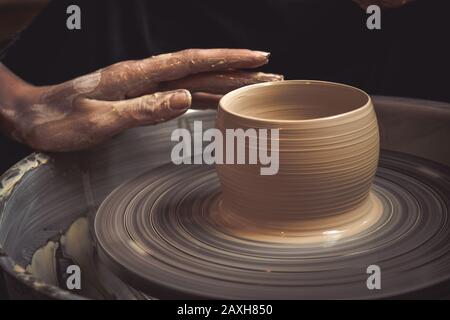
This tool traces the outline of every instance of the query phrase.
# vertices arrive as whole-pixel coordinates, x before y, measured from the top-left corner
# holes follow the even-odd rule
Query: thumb
[[[192,98],[190,92],[181,88],[180,90],[176,90],[156,93],[132,99],[112,102],[113,109],[125,120],[128,122],[130,127],[145,125],[149,125],[164,122],[177,117],[187,111],[191,105]]]

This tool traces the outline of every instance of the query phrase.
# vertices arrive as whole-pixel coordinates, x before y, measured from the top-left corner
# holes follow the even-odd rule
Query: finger
[[[268,62],[269,52],[253,51],[245,49],[189,49],[173,53],[165,54],[139,61],[143,69],[142,72],[146,75],[151,74],[158,82],[178,79],[186,76],[190,74],[213,71],[218,71],[232,69],[236,69],[255,68],[263,65]]]
[[[213,94],[202,92],[194,92],[196,93],[192,93],[192,104],[191,108],[196,109],[217,109],[220,100],[223,96],[224,95],[217,94]]]
[[[127,128],[138,126],[155,124],[167,121],[176,117],[187,111],[191,105],[191,96],[188,90],[173,90],[175,91],[160,92],[131,99],[111,102],[107,101],[97,101],[92,105],[98,108],[107,108],[117,116],[117,126],[125,125]]]
[[[163,81],[169,81],[185,77],[191,74],[214,71],[221,71],[231,69],[236,69],[255,68],[263,65],[268,62],[269,53],[244,49],[189,49],[174,53],[164,54],[137,61],[127,61],[116,64],[106,68],[101,71],[102,75],[101,88],[95,91],[117,96],[136,95],[136,93],[148,91],[148,87]]]
[[[129,128],[142,125],[155,124],[177,117],[186,111],[191,104],[191,94],[186,90],[177,90],[175,91],[163,92],[124,101],[102,101],[84,98],[74,99],[74,111],[62,119],[36,124],[30,128],[24,137],[24,141],[35,149],[45,151],[71,151],[84,149],[95,145]]]
[[[216,94],[223,94],[243,86],[265,82],[284,80],[282,75],[257,72],[235,71],[227,71],[225,72],[221,72],[203,73],[189,76],[181,79],[163,83],[160,86],[161,90],[171,90],[179,88],[183,88],[188,90],[191,92],[206,92]]]

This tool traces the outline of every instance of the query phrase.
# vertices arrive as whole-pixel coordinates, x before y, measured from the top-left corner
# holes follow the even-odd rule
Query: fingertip
[[[260,72],[259,74],[258,72],[258,78],[259,76],[261,80],[270,81],[280,81],[284,80],[284,76],[279,74],[268,73],[264,73]]]
[[[273,81],[283,81],[284,79],[284,75],[276,74],[272,74],[273,78],[272,82]]]
[[[170,93],[169,103],[170,103],[170,108],[178,110],[182,110],[186,109],[190,107],[192,102],[192,97],[189,91],[184,89],[178,89],[180,90],[175,90]]]
[[[257,60],[259,61],[259,65],[264,65],[268,63],[269,62],[269,58],[271,55],[271,53],[270,52],[260,51],[252,51],[255,52],[257,56]]]
[[[271,54],[270,52],[260,51],[254,51],[254,52],[268,60]]]
[[[261,51],[257,51],[253,50],[255,51],[251,51],[253,55],[254,62],[257,64],[252,67],[258,67],[266,64],[269,62],[269,58],[271,54],[270,52]]]
[[[282,81],[284,80],[284,76],[279,74],[276,74],[259,72],[255,74],[254,73],[253,79],[257,82],[271,82]]]

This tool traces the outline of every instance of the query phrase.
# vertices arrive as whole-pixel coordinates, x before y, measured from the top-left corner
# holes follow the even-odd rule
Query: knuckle
[[[128,60],[124,61],[121,61],[113,64],[103,69],[103,71],[117,71],[122,69],[127,68],[130,63],[134,63],[133,62],[132,60]]]
[[[154,116],[155,110],[155,105],[158,98],[158,94],[154,94],[152,95],[140,97],[133,113],[135,117],[138,121],[145,119],[151,118]]]
[[[110,81],[112,81],[120,83],[126,83],[126,82],[131,76],[133,72],[136,68],[137,65],[138,67],[138,61],[131,60],[127,61],[119,62],[110,66],[106,68],[103,72],[106,72],[108,77]]]
[[[181,55],[182,59],[186,66],[190,67],[189,68],[193,67],[196,63],[196,57],[198,54],[198,49],[187,49],[183,50]]]
[[[188,58],[193,56],[195,49],[190,49],[192,48],[183,50],[180,52],[182,56],[186,57]]]

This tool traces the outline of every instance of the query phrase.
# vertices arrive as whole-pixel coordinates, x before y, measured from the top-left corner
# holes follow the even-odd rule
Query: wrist
[[[20,127],[21,117],[24,112],[24,110],[27,106],[32,104],[32,102],[38,94],[39,90],[37,87],[27,83],[13,74],[10,70],[0,63],[0,131],[11,138],[20,142],[23,142]]]
[[[31,95],[35,92],[37,88],[30,84],[24,81],[15,75],[8,69],[4,65],[0,63],[0,108],[14,108],[19,105],[24,101],[29,99]]]

